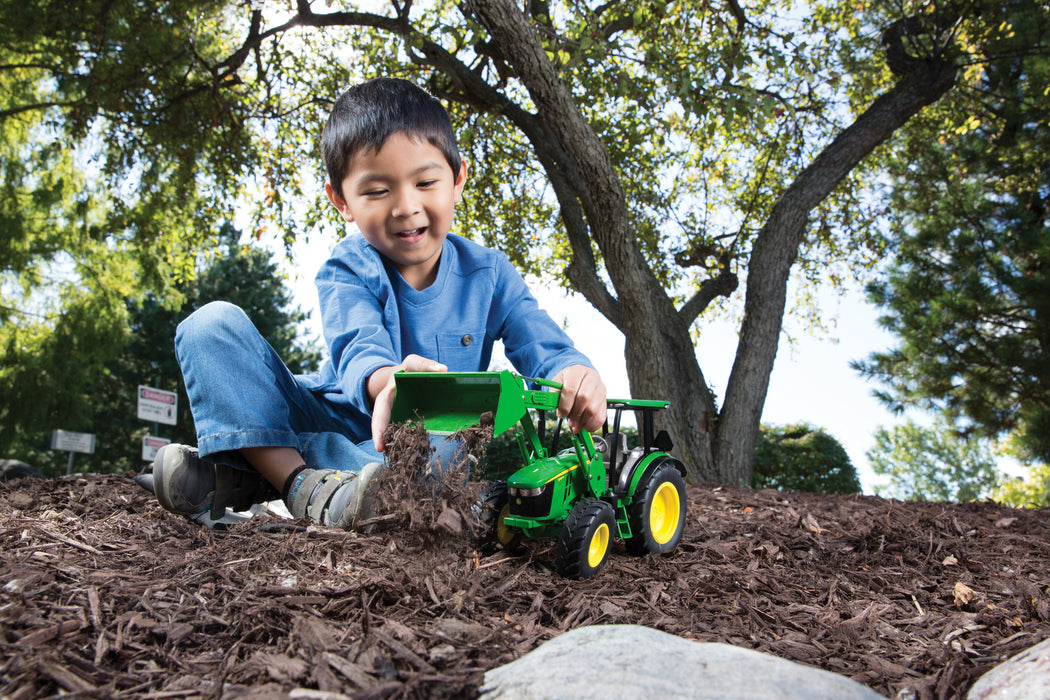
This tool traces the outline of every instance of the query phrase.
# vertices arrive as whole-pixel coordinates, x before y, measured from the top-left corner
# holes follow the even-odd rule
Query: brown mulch
[[[1050,512],[977,504],[904,503],[872,497],[755,491],[721,486],[689,486],[688,524],[681,545],[670,555],[637,559],[617,550],[606,569],[589,581],[569,581],[553,573],[550,540],[527,541],[526,555],[475,558],[463,533],[422,539],[411,528],[395,527],[367,534],[312,527],[301,533],[261,527],[277,518],[258,518],[225,531],[210,531],[165,511],[127,475],[80,475],[58,480],[23,479],[0,484],[0,696],[15,699],[52,696],[164,698],[238,697],[316,697],[472,697],[486,670],[509,662],[569,629],[596,624],[639,624],[695,640],[734,644],[848,676],[889,697],[911,688],[910,698],[956,698],[992,666],[1050,636]]]

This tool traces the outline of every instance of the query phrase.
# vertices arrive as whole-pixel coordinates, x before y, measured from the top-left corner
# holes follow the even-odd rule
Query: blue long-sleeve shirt
[[[330,357],[322,366],[314,388],[353,413],[367,436],[372,404],[367,392],[367,378],[377,369],[398,364],[411,353],[444,363],[451,372],[487,370],[495,340],[502,340],[507,357],[521,375],[549,379],[568,366],[579,364],[593,367],[587,357],[576,350],[570,338],[538,304],[522,278],[504,254],[451,234],[444,241],[436,280],[424,290],[415,290],[359,233],[340,242],[316,276],[323,330]]]

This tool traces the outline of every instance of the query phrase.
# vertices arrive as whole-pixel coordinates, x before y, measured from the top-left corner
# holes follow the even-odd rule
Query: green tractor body
[[[495,436],[520,424],[518,442],[524,465],[508,477],[506,484],[496,484],[488,503],[495,513],[491,527],[496,542],[511,550],[524,537],[557,536],[555,564],[561,574],[582,579],[593,575],[605,562],[614,536],[623,539],[629,552],[641,554],[670,551],[680,540],[685,518],[684,466],[669,454],[671,443],[665,432],[653,435],[653,414],[668,405],[666,401],[609,400],[608,405],[614,419],[612,428],[596,438],[586,431],[571,435],[571,447],[553,454],[544,447],[537,423],[543,431],[545,412],[557,408],[560,385],[546,380],[526,379],[507,371],[495,372],[396,373],[397,388],[390,422],[421,420],[429,433],[448,435],[491,419]],[[641,444],[630,451],[620,429],[620,418],[625,409],[638,413]],[[534,424],[531,411],[539,411],[539,420]],[[542,388],[529,390],[526,380]],[[556,444],[560,423],[550,444]]]

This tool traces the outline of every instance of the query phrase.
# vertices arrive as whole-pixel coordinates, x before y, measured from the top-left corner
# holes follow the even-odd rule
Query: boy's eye
[[[438,180],[428,180],[426,181],[422,181],[417,185],[421,188],[427,188],[432,186],[436,184]]]
[[[386,194],[387,190],[383,189],[378,189],[374,190],[369,190],[363,193],[365,197],[377,197]]]

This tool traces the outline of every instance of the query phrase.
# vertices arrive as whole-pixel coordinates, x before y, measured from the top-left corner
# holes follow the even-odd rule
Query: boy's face
[[[453,173],[441,150],[423,139],[414,139],[401,132],[396,132],[388,138],[379,151],[360,152],[354,156],[342,185],[342,196],[326,183],[326,194],[346,221],[356,223],[366,240],[392,263],[406,281],[417,289],[426,288],[435,278],[442,246],[452,224],[454,207],[460,200],[466,176],[465,164],[458,173]]]

